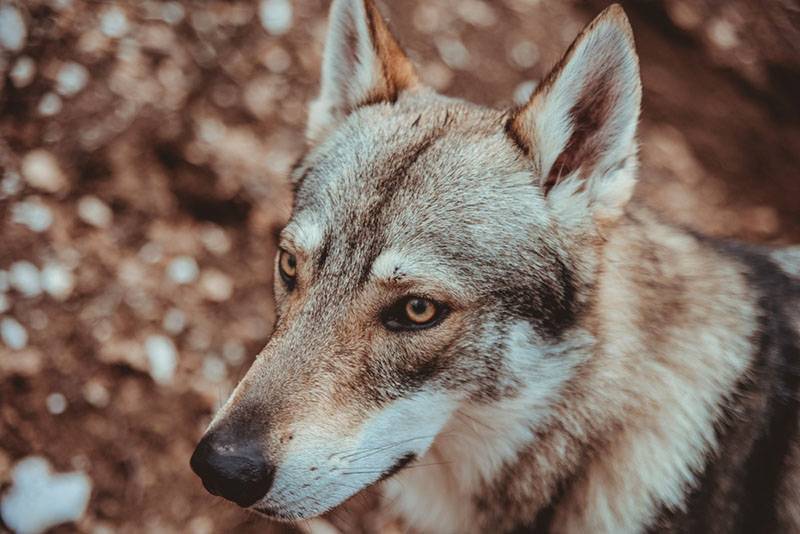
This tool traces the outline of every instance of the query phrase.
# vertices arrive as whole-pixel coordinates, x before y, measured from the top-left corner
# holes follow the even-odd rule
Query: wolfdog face
[[[310,109],[307,135],[310,148],[291,174],[296,191],[292,218],[280,235],[280,249],[275,261],[278,320],[272,337],[210,427],[191,461],[210,491],[276,518],[290,520],[318,515],[421,458],[455,418],[473,406],[498,407],[524,396],[528,420],[542,420],[580,362],[562,350],[573,341],[591,294],[594,261],[603,225],[613,223],[632,193],[636,160],[634,138],[640,102],[638,66],[628,22],[619,6],[608,9],[583,32],[524,107],[508,111],[491,110],[436,94],[419,82],[411,65],[370,0],[334,0],[323,61],[321,93]]]

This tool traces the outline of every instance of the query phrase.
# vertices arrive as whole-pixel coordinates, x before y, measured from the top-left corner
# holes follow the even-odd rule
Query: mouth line
[[[250,509],[269,518],[280,521],[295,521],[306,518],[304,515],[288,511],[287,508],[298,504],[308,500],[308,496],[286,503],[282,503],[279,507],[275,507],[265,504]],[[401,457],[389,468],[384,471],[375,482],[369,484],[360,489],[350,498],[371,487],[390,478],[406,467],[416,459],[417,455],[410,451]],[[324,514],[327,509],[314,514],[316,516]]]
[[[382,482],[398,473],[400,471],[407,466],[417,458],[416,454],[411,451],[400,458],[394,463],[392,467],[383,472],[375,483],[376,484]]]

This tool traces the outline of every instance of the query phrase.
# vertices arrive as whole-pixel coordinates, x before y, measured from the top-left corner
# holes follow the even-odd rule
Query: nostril
[[[190,463],[192,469],[201,479],[207,490],[211,493],[228,499],[243,507],[250,506],[262,498],[270,489],[274,476],[274,468],[265,459],[258,444],[254,442],[233,443],[229,440],[220,440],[213,434],[208,434],[200,441],[191,458]]]

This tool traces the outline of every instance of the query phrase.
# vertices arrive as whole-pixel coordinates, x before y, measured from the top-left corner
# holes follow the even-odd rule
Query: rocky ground
[[[0,0],[0,387],[0,485],[8,503],[23,471],[36,481],[50,476],[42,463],[17,464],[31,454],[46,459],[54,473],[76,473],[71,492],[89,503],[77,523],[56,528],[59,532],[264,532],[266,522],[206,494],[187,466],[189,456],[208,419],[268,337],[273,319],[271,293],[274,234],[288,215],[286,172],[302,149],[306,102],[315,94],[328,2],[323,0],[196,1]],[[675,220],[710,233],[768,243],[800,242],[800,114],[797,40],[782,44],[779,36],[797,31],[797,10],[766,22],[744,2],[676,1],[626,3],[636,33],[645,87],[640,198]],[[496,107],[524,99],[603,2],[524,0],[386,0],[381,6],[427,82],[443,91]],[[770,41],[752,39],[759,26],[777,21],[788,28],[770,33]]]

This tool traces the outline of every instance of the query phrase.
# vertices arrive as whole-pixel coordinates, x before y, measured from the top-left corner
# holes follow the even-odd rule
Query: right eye
[[[279,252],[279,271],[283,281],[290,290],[294,288],[296,282],[297,268],[297,261],[294,255],[285,250],[281,249]]]

